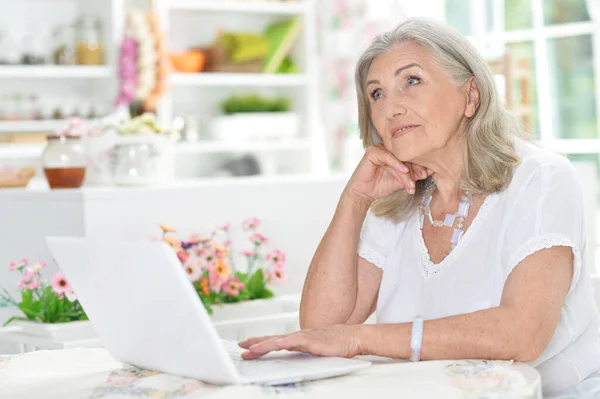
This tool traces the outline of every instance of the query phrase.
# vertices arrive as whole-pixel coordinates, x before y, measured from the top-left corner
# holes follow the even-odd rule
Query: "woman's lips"
[[[412,125],[414,126],[410,126],[402,130],[398,130],[396,131],[392,134],[392,138],[398,138],[403,136],[407,134],[412,131],[418,127],[420,127],[417,125]]]

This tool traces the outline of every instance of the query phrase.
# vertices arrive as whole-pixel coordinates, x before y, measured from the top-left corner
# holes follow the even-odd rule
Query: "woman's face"
[[[480,96],[473,77],[462,87],[458,87],[442,69],[435,63],[433,55],[425,48],[412,42],[403,42],[373,60],[367,75],[367,93],[369,97],[372,121],[383,140],[383,145],[402,161],[416,161],[433,154],[437,150],[443,149],[452,138],[456,138],[463,119],[474,116]]]

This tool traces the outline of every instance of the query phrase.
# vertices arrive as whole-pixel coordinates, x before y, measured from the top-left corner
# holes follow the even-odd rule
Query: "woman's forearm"
[[[421,360],[487,359],[502,360],[513,360],[527,362],[535,360],[540,354],[539,345],[534,345],[532,337],[536,334],[527,326],[531,324],[516,318],[514,310],[506,306],[502,306],[472,313],[424,321]],[[409,359],[412,323],[365,325],[357,326],[357,334],[362,354],[374,355],[402,359]]]
[[[300,328],[311,328],[329,325],[345,323],[355,307],[357,295],[357,248],[361,229],[368,210],[369,204],[344,192],[341,197],[332,221],[319,245],[311,262],[304,285],[300,310]]]

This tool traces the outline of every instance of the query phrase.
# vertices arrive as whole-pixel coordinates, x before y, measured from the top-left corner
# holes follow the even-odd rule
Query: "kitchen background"
[[[508,107],[518,114],[534,141],[566,155],[575,163],[583,183],[588,219],[588,263],[598,265],[598,179],[600,139],[597,117],[600,113],[600,0],[586,0],[270,0],[0,0],[0,222],[0,287],[13,287],[16,277],[5,272],[2,265],[23,256],[48,258],[42,237],[53,234],[148,238],[160,221],[191,229],[206,223],[240,220],[253,214],[263,218],[269,235],[275,237],[293,262],[289,284],[278,292],[299,293],[308,262],[331,214],[341,188],[363,154],[358,134],[353,73],[357,58],[373,36],[412,16],[427,16],[444,20],[455,26],[473,42],[489,62]],[[10,316],[0,308],[0,324]]]

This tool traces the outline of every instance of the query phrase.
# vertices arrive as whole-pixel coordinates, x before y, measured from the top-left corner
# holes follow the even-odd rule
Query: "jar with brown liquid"
[[[86,151],[80,136],[71,136],[60,134],[52,134],[47,137],[47,144],[42,155],[42,160],[45,176],[51,189],[66,188],[77,188],[81,187],[84,181],[88,159]]]
[[[77,65],[104,65],[104,48],[102,44],[102,27],[101,23],[98,19],[90,17],[82,17],[77,24],[77,42],[75,50]]]

